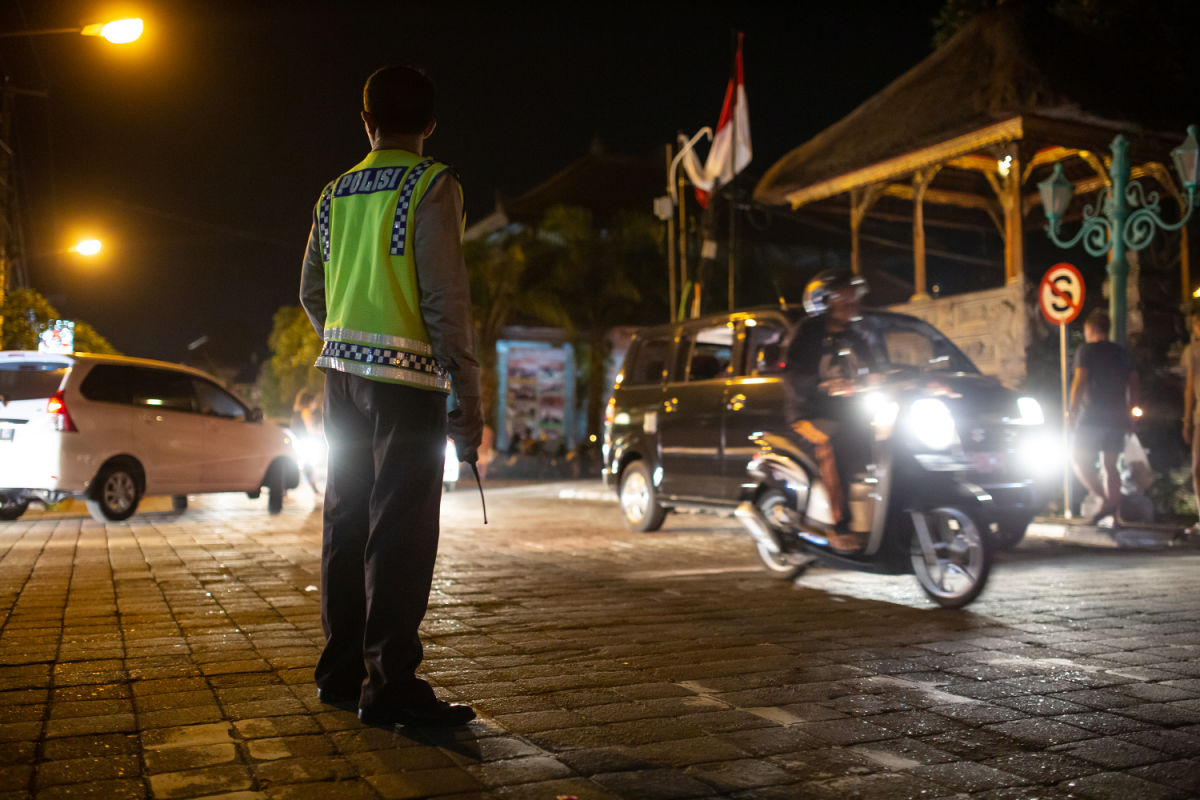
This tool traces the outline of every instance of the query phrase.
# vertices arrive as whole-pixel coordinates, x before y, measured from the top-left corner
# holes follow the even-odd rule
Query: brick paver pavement
[[[657,535],[629,534],[612,504],[560,499],[546,486],[504,488],[488,494],[492,525],[482,526],[474,492],[448,494],[436,585],[426,626],[426,672],[444,697],[472,703],[481,717],[465,730],[437,735],[362,726],[351,713],[318,704],[310,677],[322,639],[319,618],[319,520],[301,493],[274,519],[258,504],[228,496],[195,499],[187,514],[147,513],[107,527],[80,516],[35,514],[0,526],[0,798],[548,798],[1107,798],[1200,797],[1200,552],[1187,548],[1124,552],[1034,541],[1003,557],[984,596],[966,611],[945,611],[927,604],[913,579],[813,570],[794,585],[771,580],[755,566],[747,537],[728,518],[673,516]]]

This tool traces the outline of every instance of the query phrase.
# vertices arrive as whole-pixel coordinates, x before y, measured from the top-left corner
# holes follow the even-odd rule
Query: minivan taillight
[[[47,413],[53,417],[55,429],[62,432],[77,432],[78,430],[73,421],[69,413],[66,405],[63,390],[58,390],[47,402]]]

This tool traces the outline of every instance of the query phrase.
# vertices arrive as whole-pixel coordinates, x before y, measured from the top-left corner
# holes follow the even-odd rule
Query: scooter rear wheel
[[[914,531],[911,546],[911,560],[914,574],[927,596],[945,608],[961,608],[972,602],[982,591],[988,579],[993,558],[991,538],[985,533],[987,529],[966,512],[956,508],[943,507],[913,514]],[[922,546],[921,520],[923,520],[932,548],[930,553]]]

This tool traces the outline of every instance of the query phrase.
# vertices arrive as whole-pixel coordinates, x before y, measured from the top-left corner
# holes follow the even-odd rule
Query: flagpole
[[[737,78],[737,57],[740,50],[741,35],[735,28],[732,33],[733,55],[731,65],[731,85],[733,89],[731,101],[730,131],[731,135],[730,160],[730,179],[728,187],[729,217],[728,272],[728,311],[733,312],[735,308],[735,280],[734,276],[735,262],[736,222],[735,183],[737,171],[737,146],[738,140],[737,119],[738,87]]]
[[[676,261],[674,215],[675,202],[671,202],[671,215],[665,220],[667,231],[667,253],[669,314],[668,321],[674,323],[676,316]],[[672,194],[672,179],[671,170],[673,158],[672,145],[667,143],[665,149],[666,187],[669,199]]]

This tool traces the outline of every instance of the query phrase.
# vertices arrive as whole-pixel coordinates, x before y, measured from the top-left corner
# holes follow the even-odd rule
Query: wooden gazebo
[[[860,273],[859,230],[867,217],[911,221],[914,289],[910,311],[929,317],[940,314],[930,304],[926,273],[925,233],[927,225],[997,231],[1004,241],[1003,292],[980,299],[985,305],[1003,297],[1023,309],[1025,233],[1044,225],[1036,184],[1060,161],[1076,188],[1076,211],[1108,183],[1108,146],[1118,132],[1129,138],[1133,177],[1146,179],[1166,196],[1182,197],[1168,164],[1170,149],[1182,139],[1182,128],[1163,134],[1152,103],[1144,95],[1118,92],[1095,67],[1105,57],[1066,24],[1017,2],[977,15],[940,48],[838,122],[784,156],[768,170],[755,189],[755,199],[761,203],[842,214],[848,221],[853,269]],[[1019,354],[992,352],[993,370],[1015,381],[1024,373],[1024,341],[1003,342]],[[990,360],[983,332],[991,312],[966,312],[983,325],[977,338],[967,324],[958,332],[979,360]],[[1191,288],[1184,231],[1181,282],[1185,292]],[[1009,327],[1013,339],[1026,339],[1026,322],[1014,319]],[[953,329],[964,314],[935,322]]]

